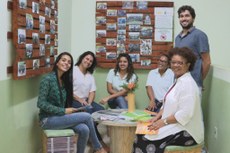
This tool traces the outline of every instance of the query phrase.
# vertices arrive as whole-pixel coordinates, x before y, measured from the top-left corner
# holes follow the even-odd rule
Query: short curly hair
[[[197,57],[196,56],[193,52],[192,50],[187,47],[183,47],[181,48],[175,47],[177,48],[174,48],[169,51],[169,55],[170,59],[171,60],[174,55],[178,55],[184,58],[185,60],[186,58],[187,63],[190,63],[189,70],[190,71],[192,71],[194,67]]]
[[[177,12],[178,13],[178,17],[179,17],[181,13],[187,10],[189,11],[193,19],[195,19],[196,15],[194,8],[191,8],[193,7],[186,5],[184,5],[180,7]]]

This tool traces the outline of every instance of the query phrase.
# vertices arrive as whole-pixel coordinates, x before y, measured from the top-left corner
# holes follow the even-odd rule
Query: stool
[[[165,149],[164,153],[201,153],[203,145],[203,143],[200,143],[202,144],[198,144],[193,146],[167,146]]]
[[[43,130],[42,142],[43,148],[43,153],[71,153],[76,152],[76,149],[77,137],[72,129],[62,129],[58,130]]]

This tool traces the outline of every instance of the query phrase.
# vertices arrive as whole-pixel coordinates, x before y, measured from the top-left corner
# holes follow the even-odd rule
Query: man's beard
[[[186,30],[191,29],[189,28],[193,27],[193,23],[188,24],[187,26],[183,26],[181,23],[182,28]]]

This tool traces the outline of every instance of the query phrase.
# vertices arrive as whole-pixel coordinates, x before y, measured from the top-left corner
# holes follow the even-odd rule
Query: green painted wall
[[[230,101],[229,103],[230,97],[230,82],[225,81],[221,79],[213,77],[210,81],[211,88],[210,89],[209,100],[206,106],[207,107],[206,114],[208,115],[206,119],[207,123],[206,127],[206,141],[209,149],[209,153],[228,153],[230,149],[230,147],[228,143],[230,136],[230,130],[229,132],[230,126],[230,118],[229,120],[230,113],[229,108],[230,110]],[[217,138],[214,137],[215,129],[214,127],[218,128],[217,129]]]
[[[37,99],[39,77],[36,78],[23,80],[19,81],[15,81],[11,80],[0,81],[1,104],[0,111],[0,153],[35,153],[41,148],[40,143],[40,130],[38,125],[36,101]]]

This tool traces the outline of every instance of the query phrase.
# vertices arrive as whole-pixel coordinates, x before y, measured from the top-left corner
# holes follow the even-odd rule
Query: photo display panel
[[[57,46],[58,48],[58,0],[13,0],[12,19],[13,43],[16,51],[15,56],[13,68],[13,79],[23,79],[50,72],[52,69],[55,58],[54,58],[58,53]]]
[[[96,14],[95,18],[96,26],[96,47],[95,47],[98,66],[104,68],[111,68],[115,67],[116,60],[117,56],[121,53],[128,53],[133,61],[135,69],[152,69],[157,67],[157,61],[161,53],[165,53],[169,51],[173,46],[173,8],[174,4],[173,2],[141,1],[101,1],[97,0],[96,3]]]

